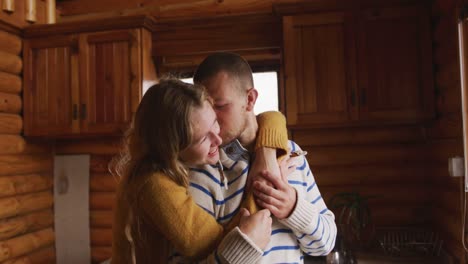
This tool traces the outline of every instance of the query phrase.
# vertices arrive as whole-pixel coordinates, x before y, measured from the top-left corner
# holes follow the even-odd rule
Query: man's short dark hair
[[[213,77],[219,73],[224,72],[228,74],[230,78],[236,79],[240,81],[241,86],[240,88],[246,89],[253,88],[253,82],[252,71],[247,61],[239,55],[234,53],[226,52],[218,52],[210,55],[205,58],[200,64],[195,72],[194,77],[194,83],[202,83],[207,80]]]

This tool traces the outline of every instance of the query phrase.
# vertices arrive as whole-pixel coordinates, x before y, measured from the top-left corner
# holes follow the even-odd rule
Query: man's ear
[[[254,107],[258,96],[258,91],[254,88],[250,88],[247,92],[247,105],[246,109],[253,112]]]

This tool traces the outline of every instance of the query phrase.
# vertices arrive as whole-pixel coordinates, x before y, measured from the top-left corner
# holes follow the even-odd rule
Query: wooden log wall
[[[53,221],[53,152],[51,144],[29,141],[22,137],[23,122],[21,117],[22,103],[21,97],[22,87],[22,62],[21,53],[22,41],[20,37],[20,29],[12,25],[24,25],[24,14],[15,12],[9,15],[0,11],[0,249],[0,263],[55,263],[55,255]],[[16,12],[24,7],[23,1],[16,1]]]
[[[434,70],[435,72],[436,104],[437,120],[428,129],[428,136],[430,143],[430,151],[434,157],[438,155],[438,163],[442,165],[448,163],[448,157],[463,156],[463,134],[461,110],[461,90],[459,57],[458,50],[457,13],[456,8],[459,1],[453,0],[439,0],[434,2],[433,9]],[[433,176],[433,204],[431,212],[431,218],[436,229],[443,235],[445,247],[454,258],[457,263],[466,263],[467,259],[462,244],[462,213],[461,209],[463,178],[451,178],[446,170],[441,170]]]
[[[461,241],[460,179],[450,178],[447,171],[447,158],[463,154],[462,143],[462,129],[460,111],[460,86],[455,8],[451,4],[457,0],[436,0],[434,4],[434,65],[437,99],[437,120],[428,124],[393,126],[292,130],[291,135],[294,140],[309,152],[308,159],[323,197],[327,202],[334,194],[344,191],[356,191],[362,194],[375,196],[370,202],[374,224],[381,227],[390,226],[420,226],[428,223],[444,236],[444,248],[460,263],[465,262]],[[274,49],[281,46],[281,36],[270,34],[277,22],[267,18],[271,12],[273,1],[244,0],[240,1],[148,1],[144,0],[124,1],[94,1],[88,0],[72,1],[58,2],[62,16],[60,21],[67,21],[148,12],[164,19],[178,16],[199,17],[252,13],[265,14],[263,18],[256,20],[264,26],[252,27],[246,26],[243,20],[238,20],[239,28],[224,30],[231,25],[211,23],[205,19],[164,28],[164,23],[155,34],[153,41],[154,55],[166,59],[174,59],[174,65],[185,61],[173,55],[186,52],[194,54],[220,50]],[[116,181],[107,171],[107,164],[112,155],[116,154],[115,141],[110,145],[90,141],[85,144],[60,144],[64,153],[91,153],[92,159],[90,189],[92,262],[104,260],[110,256],[111,217]],[[195,55],[185,66],[192,67],[199,58]],[[191,31],[182,31],[188,24]],[[185,46],[188,41],[195,45]],[[235,34],[225,34],[234,30]]]
[[[119,180],[110,173],[108,167],[110,160],[118,154],[120,150],[120,139],[113,139],[109,140],[79,140],[59,142],[56,143],[56,152],[60,154],[91,154],[90,167],[90,197],[89,201],[90,215],[90,227],[91,253],[92,263],[99,263],[111,257],[112,233],[113,211],[116,187]]]
[[[308,159],[309,163],[323,197],[327,202],[335,193],[355,191],[365,196],[376,196],[368,201],[371,208],[373,222],[376,227],[404,226],[421,225],[428,221],[430,216],[430,181],[428,176],[444,168],[428,162],[430,157],[425,139],[424,130],[421,126],[413,125],[398,126],[363,128],[343,128],[292,130],[292,139],[309,152]]]

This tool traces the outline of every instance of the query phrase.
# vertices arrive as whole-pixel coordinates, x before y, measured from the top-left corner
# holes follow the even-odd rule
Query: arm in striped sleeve
[[[289,178],[291,183],[301,182],[303,185],[298,187],[292,184],[296,188],[297,198],[295,207],[289,217],[279,221],[292,229],[299,241],[301,249],[305,254],[313,256],[320,256],[327,255],[334,247],[337,230],[334,214],[328,209],[321,195],[307,161],[306,157],[301,157],[302,161],[302,165],[298,166],[293,174]],[[295,143],[292,143],[292,149],[293,151],[299,148]]]

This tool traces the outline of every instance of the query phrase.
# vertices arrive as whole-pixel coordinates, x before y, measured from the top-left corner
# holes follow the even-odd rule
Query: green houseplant
[[[363,196],[357,192],[342,192],[334,195],[329,202],[330,207],[336,214],[336,221],[344,243],[346,248],[355,249],[361,249],[368,246],[372,240],[375,232],[370,209],[368,204],[368,200],[376,196]]]

